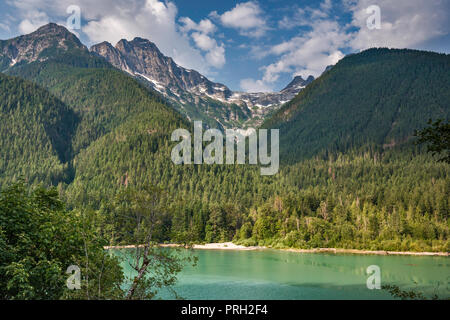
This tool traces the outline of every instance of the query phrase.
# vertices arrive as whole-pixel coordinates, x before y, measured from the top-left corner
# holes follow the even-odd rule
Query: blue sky
[[[64,25],[71,13],[66,10],[71,5],[77,5],[81,11],[81,28],[73,30],[87,46],[106,40],[114,44],[123,37],[130,40],[137,36],[147,38],[155,43],[163,53],[174,58],[177,63],[185,67],[195,69],[207,76],[212,80],[225,84],[233,90],[256,91],[274,91],[282,89],[295,75],[319,75],[327,65],[333,64],[347,54],[373,47],[412,48],[450,53],[450,24],[447,16],[450,11],[450,0],[335,0],[308,1],[304,0],[219,1],[215,0],[95,0],[1,0],[0,5],[0,39],[10,38],[33,31],[45,23],[54,22]],[[373,6],[378,6],[380,14],[380,23],[377,28],[373,28],[375,20]]]

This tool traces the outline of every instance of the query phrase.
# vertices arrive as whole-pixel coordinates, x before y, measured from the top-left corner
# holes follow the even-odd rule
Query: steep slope
[[[114,68],[104,59],[76,47],[30,63],[13,66],[7,71],[40,83],[58,97],[41,105],[37,99],[24,105],[14,102],[18,97],[25,102],[40,96],[18,86],[11,87],[11,93],[0,100],[6,103],[1,119],[1,146],[11,150],[0,157],[2,184],[13,180],[19,171],[33,182],[56,183],[64,181],[59,190],[72,207],[98,209],[107,225],[101,232],[111,233],[111,241],[125,241],[130,229],[113,226],[115,215],[111,208],[115,194],[124,186],[141,187],[146,184],[158,185],[170,194],[169,214],[161,229],[168,241],[179,241],[178,235],[186,235],[194,242],[211,242],[237,240],[247,244],[301,247],[333,247],[389,250],[448,251],[449,165],[433,162],[430,156],[386,146],[363,154],[354,149],[374,145],[379,133],[375,125],[380,124],[380,130],[385,130],[384,120],[391,125],[393,135],[398,136],[396,120],[401,126],[400,134],[407,126],[403,123],[414,119],[423,126],[429,114],[440,115],[448,111],[448,69],[447,56],[414,52],[413,58],[408,56],[410,51],[386,51],[351,56],[345,59],[345,63],[332,68],[306,88],[293,104],[285,107],[286,114],[278,113],[267,126],[282,126],[282,159],[292,149],[295,160],[306,155],[298,146],[312,145],[311,155],[321,155],[324,149],[335,153],[337,157],[315,157],[281,167],[279,173],[273,176],[261,176],[258,167],[253,165],[173,165],[170,155],[175,142],[169,140],[173,129],[191,126],[183,117],[164,103],[160,95],[151,92],[134,78]],[[295,136],[316,123],[323,131],[317,135]],[[378,101],[379,114],[363,104]],[[383,109],[382,105],[402,107],[393,114]],[[343,138],[355,139],[355,143],[337,147]],[[418,113],[401,118],[405,106]],[[432,112],[420,107],[417,102],[432,105]],[[301,78],[290,85],[302,86]],[[62,156],[58,150],[66,151],[71,157]],[[396,53],[402,57],[391,57],[386,52]],[[78,119],[76,128],[68,121]],[[287,131],[291,140],[283,140]],[[336,152],[352,149],[346,154]]]
[[[67,50],[48,57],[42,61],[36,61],[26,64],[18,65],[8,69],[6,73],[30,80],[46,88],[70,107],[80,119],[74,135],[72,144],[74,153],[78,152],[100,137],[125,121],[129,118],[144,111],[153,110],[157,112],[171,108],[163,105],[163,98],[147,89],[133,78],[114,68],[102,58],[92,54],[87,51],[76,48]],[[59,32],[56,37],[64,34],[64,32]],[[63,40],[54,39],[55,43]],[[62,31],[66,29],[58,26]]]
[[[285,94],[290,94],[294,96],[299,93],[299,90],[303,89],[310,83],[314,80],[314,76],[310,76],[305,80],[300,76],[295,76],[293,80],[283,89],[279,92]],[[290,100],[293,98],[289,99]]]
[[[177,112],[167,104],[161,96],[147,88],[134,78],[115,68],[103,59],[87,51],[76,48],[65,50],[50,56],[43,60],[39,60],[14,66],[5,71],[9,74],[28,79],[45,88],[55,96],[60,99],[59,103],[71,113],[70,118],[77,123],[73,126],[64,127],[63,120],[60,136],[70,133],[67,144],[64,149],[64,161],[68,161],[73,174],[67,179],[54,179],[50,182],[55,184],[61,181],[70,183],[75,176],[83,171],[77,167],[77,161],[73,159],[92,144],[125,123],[129,123],[134,126],[133,121],[145,119],[145,132],[153,138],[164,135],[164,139],[169,140],[171,131],[176,128],[189,126],[188,122]],[[22,148],[27,153],[34,140],[31,136],[26,135],[22,138],[27,141]],[[61,128],[52,123],[60,118],[55,117],[45,120],[55,128]],[[29,171],[34,173],[37,169],[30,164]],[[97,169],[103,171],[109,171],[101,164]],[[37,135],[37,144],[41,143],[41,136]],[[120,136],[116,142],[121,141],[127,137]],[[33,103],[27,112],[37,106]],[[11,161],[7,163],[14,166],[15,161]],[[9,139],[5,132],[5,142]],[[54,163],[54,169],[58,168],[58,164]],[[13,179],[13,175],[7,175]],[[60,105],[55,104],[55,108]]]
[[[227,98],[231,95],[231,91],[223,84],[213,83],[196,71],[183,68],[174,62],[172,58],[164,56],[154,44],[148,40],[140,38],[136,38],[131,41],[121,39],[114,48],[110,43],[105,42],[92,46],[90,50],[103,57],[114,66],[139,78],[150,87],[164,95],[182,113],[192,120],[202,120],[212,127],[236,126],[251,117],[251,111],[247,108],[227,103]]]
[[[68,64],[74,67],[93,68],[108,68],[112,66],[127,73],[140,80],[142,84],[161,94],[171,105],[190,120],[202,120],[207,126],[221,128],[258,126],[268,114],[279,108],[282,104],[290,100],[311,81],[311,76],[306,80],[297,77],[293,82],[280,92],[262,92],[256,93],[234,92],[221,83],[212,82],[196,71],[183,68],[174,62],[172,58],[164,56],[154,44],[148,40],[140,38],[136,38],[131,41],[121,40],[114,47],[106,41],[91,47],[91,52],[84,46],[76,36],[60,25],[50,23],[29,34],[7,40],[0,40],[0,72],[6,72],[30,78],[38,73],[36,64],[43,63],[52,64],[56,63]],[[21,67],[25,67],[26,71],[17,71]],[[49,84],[41,83],[48,88]]]
[[[20,36],[9,40],[0,40],[0,72],[5,70],[13,66],[36,61],[44,61],[50,57],[67,51],[77,49],[81,51],[87,51],[87,48],[81,43],[77,37],[66,29],[54,23],[50,23],[29,34]]]
[[[155,45],[149,40],[136,37],[131,41],[121,40],[113,47],[110,43],[105,42],[92,46],[90,50],[103,57],[113,65],[118,68],[144,80],[148,85],[168,98],[180,112],[184,113],[189,119],[206,121],[210,126],[229,127],[243,126],[254,117],[260,118],[268,112],[267,107],[275,108],[290,100],[311,81],[312,77],[304,80],[300,77],[296,77],[293,82],[280,92],[268,93],[261,92],[257,93],[233,92],[227,87],[220,83],[214,83],[196,71],[183,68],[174,62],[172,58],[164,56]]]
[[[0,73],[0,148],[1,152],[0,163],[0,185],[8,183],[18,178],[22,177],[31,183],[40,182],[51,184],[70,179],[67,162],[71,154],[71,141],[77,122],[77,118],[72,110],[58,99],[45,90],[27,81],[17,78],[4,75]]]
[[[37,63],[12,70],[10,73],[33,81],[45,87],[74,110],[80,119],[73,141],[74,152],[77,152],[134,115],[153,108],[163,102],[161,98],[153,94],[135,80],[119,71],[112,68],[80,68],[49,60],[43,63]]]
[[[284,106],[265,122],[264,127],[280,129],[281,161],[292,161],[326,152],[344,152],[351,149],[372,146],[381,150],[406,143],[411,137],[416,129],[423,127],[429,118],[441,118],[448,119],[450,115],[450,55],[411,50],[370,49],[361,53],[347,56],[312,83],[295,98]]]

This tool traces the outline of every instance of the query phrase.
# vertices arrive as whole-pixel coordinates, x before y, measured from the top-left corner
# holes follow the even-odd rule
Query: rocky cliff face
[[[87,49],[74,34],[70,33],[67,29],[54,23],[50,23],[40,28],[32,33],[7,40],[0,40],[0,71],[5,70],[15,65],[23,63],[28,63],[36,61],[43,61],[56,54],[70,49],[74,49],[87,50]]]
[[[154,43],[146,39],[135,38],[131,41],[121,39],[114,48],[110,43],[105,42],[92,46],[90,50],[98,55],[102,56],[114,66],[135,76],[145,79],[151,87],[179,105],[193,104],[199,106],[201,111],[202,104],[208,104],[211,99],[223,104],[231,104],[239,106],[244,116],[240,118],[245,122],[255,116],[264,115],[268,109],[272,109],[290,100],[309,83],[314,79],[311,75],[306,81],[298,76],[285,88],[281,92],[266,93],[262,92],[256,93],[234,92],[221,83],[214,83],[196,71],[183,68],[174,62],[172,58],[164,56]],[[230,118],[229,112],[224,111],[227,115],[218,115],[217,121],[224,126],[230,126],[230,120],[236,120],[236,114]],[[187,111],[187,117],[192,116]]]
[[[111,44],[105,42],[92,46],[90,50],[103,57],[116,67],[136,76],[140,76],[149,81],[154,89],[168,96],[172,94],[176,96],[181,94],[187,92],[202,96],[209,96],[225,100],[232,93],[224,84],[213,83],[196,71],[183,68],[174,62],[172,58],[164,56],[159,50],[156,45],[148,40],[136,37],[131,42],[123,39],[118,42],[114,48]]]
[[[272,92],[266,93],[262,92],[256,93],[234,92],[232,96],[229,99],[229,101],[244,101],[247,105],[254,106],[260,108],[265,108],[275,106],[279,106],[291,100],[304,88],[311,82],[314,80],[314,76],[310,76],[305,80],[300,76],[296,76],[284,89],[279,92]]]

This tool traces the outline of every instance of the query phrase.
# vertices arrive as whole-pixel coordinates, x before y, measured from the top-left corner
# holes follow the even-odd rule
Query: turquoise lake
[[[178,275],[178,283],[174,288],[180,296],[186,299],[259,299],[263,300],[284,299],[393,299],[385,290],[368,290],[366,283],[369,276],[365,271],[369,265],[379,265],[381,272],[381,284],[396,284],[402,289],[414,289],[430,296],[435,293],[444,298],[450,296],[450,261],[449,257],[363,255],[298,253],[267,249],[251,251],[217,250],[194,250],[193,253],[199,258],[196,267],[188,266]],[[121,263],[130,276],[132,272],[127,262]],[[164,291],[159,296],[165,299],[174,298]]]

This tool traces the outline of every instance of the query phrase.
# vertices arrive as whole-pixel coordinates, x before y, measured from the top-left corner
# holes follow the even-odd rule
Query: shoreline
[[[322,253],[345,254],[375,255],[399,255],[422,256],[449,256],[450,252],[424,252],[402,251],[392,251],[378,250],[374,251],[370,250],[354,249],[324,248],[305,249],[285,248],[281,249],[262,246],[251,246],[247,247],[242,245],[237,245],[231,242],[225,242],[223,243],[210,243],[201,245],[199,244],[194,244],[191,248],[202,250],[230,250],[247,251],[271,249],[299,253]],[[117,246],[106,246],[103,248],[107,250],[112,249],[124,249],[131,248],[142,247],[145,245],[119,245]],[[181,244],[161,244],[160,247],[181,247]]]

